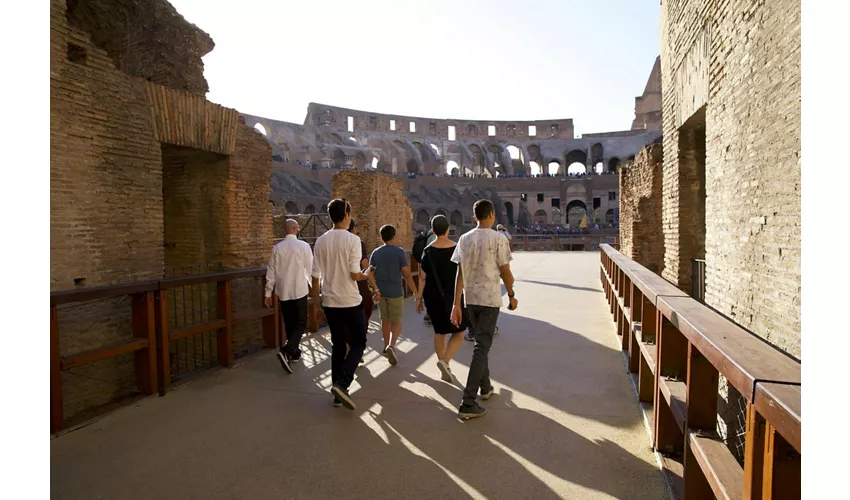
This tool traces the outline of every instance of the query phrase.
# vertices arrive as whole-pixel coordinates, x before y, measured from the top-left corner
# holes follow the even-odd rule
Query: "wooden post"
[[[764,498],[781,500],[799,498],[801,497],[801,457],[796,451],[768,422],[765,427],[765,437],[763,483],[762,490]]]
[[[218,348],[218,357],[220,365],[226,367],[232,366],[233,358],[232,333],[232,313],[231,280],[217,282],[217,314],[219,319],[224,319],[225,323],[224,327],[218,330],[217,338]]]
[[[51,432],[57,432],[62,429],[64,420],[63,413],[63,403],[60,348],[59,337],[58,314],[58,310],[55,305],[51,305],[50,309],[51,319],[50,346],[50,376],[51,384],[50,388],[51,414]]]
[[[630,281],[631,320],[631,324],[629,326],[630,336],[628,348],[629,371],[633,373],[639,371],[640,350],[637,337],[634,332],[636,324],[641,324],[643,296],[639,288]]]
[[[168,325],[168,309],[167,290],[161,289],[156,292],[155,300],[156,306],[156,324],[157,346],[157,361],[159,392],[160,396],[164,395],[170,386],[170,341]]]
[[[656,391],[655,385],[656,381],[654,374],[650,370],[648,365],[644,360],[639,366],[638,388],[639,400],[648,402],[653,401]],[[641,341],[647,342],[649,338],[654,342],[656,338],[656,321],[657,311],[654,305],[645,297],[643,297],[641,332]],[[657,343],[654,347],[657,361]]]
[[[712,432],[716,429],[717,411],[717,398],[719,374],[717,370],[692,344],[688,343],[687,378],[686,407],[685,429],[690,429]],[[684,490],[683,495],[685,499],[692,499],[712,498],[714,494],[708,481],[690,447],[690,441],[686,437],[685,442],[686,451],[684,459]]]
[[[156,334],[154,299],[154,291],[149,291],[132,295],[132,325],[133,337],[147,339],[148,343],[147,348],[134,351],[135,370],[137,383],[141,392],[146,395],[152,394],[157,387]]]
[[[758,414],[753,404],[748,402],[746,412],[745,458],[744,463],[744,500],[754,500],[763,498],[762,490],[763,476],[765,465],[765,431],[766,423],[762,416]]]
[[[274,314],[270,316],[266,316],[262,318],[262,324],[263,336],[266,347],[274,348],[278,340],[277,336],[279,325],[279,302],[273,291],[272,296],[272,307]],[[265,280],[264,277],[261,281],[261,307],[265,307]]]
[[[681,453],[684,449],[684,440],[670,406],[661,392],[660,379],[665,376],[685,377],[687,368],[687,346],[683,336],[675,328],[658,310],[656,316],[656,323],[657,361],[655,377],[655,446],[657,451],[664,453]]]

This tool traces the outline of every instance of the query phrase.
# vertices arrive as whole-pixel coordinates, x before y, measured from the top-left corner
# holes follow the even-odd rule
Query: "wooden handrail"
[[[801,383],[800,364],[713,310],[690,297],[671,283],[620,253],[609,245],[603,243],[601,250],[600,279],[625,352],[629,371],[637,372],[638,400],[653,403],[652,439],[655,449],[661,453],[664,472],[677,496],[688,498],[773,498],[773,493],[799,498],[800,486]],[[747,420],[744,468],[716,435],[718,382],[722,374],[747,400]]]
[[[264,340],[268,347],[283,341],[282,322],[279,312],[279,302],[275,300],[271,309],[259,304],[253,309],[236,313],[232,312],[231,284],[233,280],[265,276],[266,268],[259,267],[136,283],[122,284],[51,292],[51,432],[60,431],[64,423],[62,404],[62,371],[124,354],[134,353],[136,381],[141,393],[148,395],[158,390],[163,395],[170,385],[169,352],[171,341],[215,330],[218,343],[218,363],[228,368],[233,362],[232,328],[234,324],[250,320],[261,320]],[[132,337],[78,353],[64,356],[59,354],[60,331],[59,318],[61,310],[56,306],[66,304],[130,295],[132,299]],[[216,282],[216,308],[218,316],[205,322],[179,327],[169,327],[167,300],[168,293],[175,288],[198,285]],[[265,289],[265,280],[261,280],[260,286]]]

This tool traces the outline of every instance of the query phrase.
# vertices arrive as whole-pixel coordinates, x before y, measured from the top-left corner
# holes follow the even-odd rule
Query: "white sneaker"
[[[386,355],[390,364],[390,365],[395,366],[397,363],[397,359],[392,346],[386,348]]]

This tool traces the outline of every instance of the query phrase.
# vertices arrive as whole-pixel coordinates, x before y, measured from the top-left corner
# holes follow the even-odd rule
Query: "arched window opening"
[[[311,214],[315,213],[315,206],[311,204],[310,204],[305,207],[305,214]]]
[[[572,200],[567,206],[567,221],[571,228],[575,228],[580,227],[583,221],[586,223],[585,219],[587,215],[587,207],[581,200]]]
[[[440,151],[437,145],[433,144],[429,144],[436,154],[438,156],[440,155]]]
[[[458,171],[459,173],[459,167],[456,161],[452,160],[451,160],[447,162],[446,167],[446,171],[448,174],[455,175]]]
[[[535,212],[534,217],[534,222],[537,223],[545,224],[547,221],[547,214],[545,210],[541,209],[540,209]]]
[[[541,174],[541,169],[540,165],[536,162],[535,161],[531,161],[530,163],[529,161],[529,166],[530,174],[534,176]]]
[[[512,160],[517,160],[524,161],[524,157],[521,150],[516,146],[510,145],[506,148],[509,153]]]
[[[262,124],[258,123],[254,125],[254,129],[260,133],[264,136],[268,136],[267,132],[265,128]]]
[[[379,161],[378,157],[373,157],[372,163],[371,166],[373,169],[377,169],[378,167]]]
[[[426,210],[422,209],[417,212],[416,219],[417,224],[424,225],[430,227],[430,215]]]
[[[557,161],[553,161],[548,164],[548,173],[551,175],[558,175],[559,169],[560,171],[560,165]]]
[[[594,171],[596,174],[602,174],[603,172],[603,164],[601,161],[595,164]]]
[[[608,160],[608,172],[616,172],[617,168],[620,166],[621,162],[619,158],[615,157],[612,158]]]
[[[507,217],[508,222],[508,226],[513,226],[514,224],[514,211],[513,204],[510,202],[505,202],[505,209]]]
[[[287,214],[298,214],[299,212],[296,203],[289,201],[290,202],[286,202],[284,207]]]
[[[458,226],[462,225],[463,221],[462,213],[456,210],[451,213],[450,222],[453,225]]]
[[[570,164],[566,172],[570,175],[579,175],[588,173],[585,164],[577,162],[573,162],[575,163]]]

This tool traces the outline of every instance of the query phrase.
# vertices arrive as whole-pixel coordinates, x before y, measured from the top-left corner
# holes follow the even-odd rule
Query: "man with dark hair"
[[[315,305],[319,303],[318,296],[320,285],[322,294],[322,307],[330,329],[332,345],[332,386],[331,391],[334,396],[334,406],[344,406],[353,411],[356,407],[347,390],[353,380],[355,371],[362,357],[366,344],[366,323],[357,282],[366,279],[370,279],[369,269],[360,270],[361,242],[357,236],[348,231],[351,218],[351,206],[345,199],[334,199],[328,205],[328,213],[334,225],[333,229],[320,236],[315,242],[312,276],[312,292]],[[346,339],[346,330],[350,336]],[[347,352],[347,340],[350,347]]]
[[[466,302],[468,317],[474,336],[474,352],[462,401],[457,414],[462,419],[480,417],[486,413],[486,409],[477,404],[476,399],[480,389],[481,399],[486,400],[492,396],[494,391],[489,375],[488,357],[502,301],[499,278],[504,282],[509,298],[509,310],[515,310],[518,304],[513,291],[514,280],[510,268],[511,255],[508,240],[492,228],[495,218],[493,203],[488,200],[478,200],[473,207],[477,227],[460,237],[451,260],[458,264],[451,320],[457,326],[461,326],[463,319],[461,297],[462,292]]]
[[[396,233],[395,227],[391,225],[383,225],[379,231],[384,244],[373,251],[370,258],[370,264],[374,269],[374,277],[381,295],[379,306],[381,312],[382,328],[384,343],[384,353],[392,366],[397,363],[395,347],[401,331],[404,306],[404,290],[402,280],[403,278],[415,295],[417,294],[410,270],[409,263],[405,251],[394,244]]]

